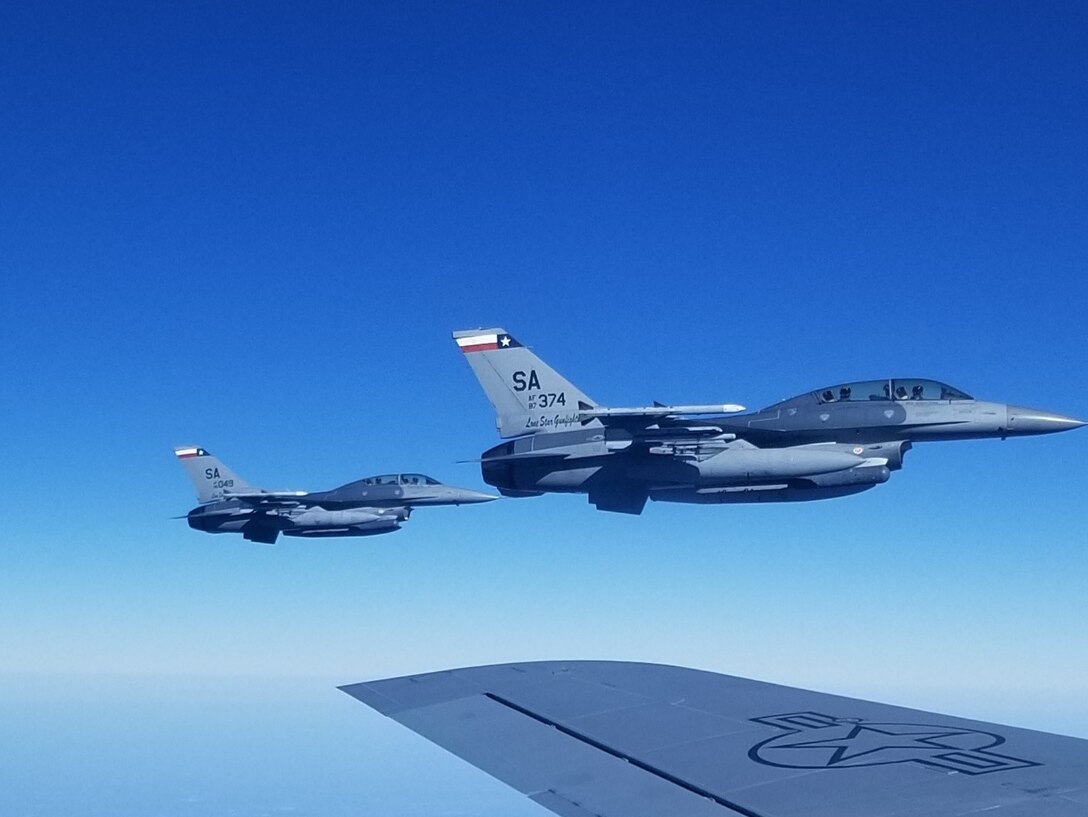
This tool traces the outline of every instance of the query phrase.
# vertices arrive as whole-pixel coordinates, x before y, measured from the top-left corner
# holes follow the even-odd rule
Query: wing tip
[[[371,686],[376,682],[362,682],[358,683],[340,685],[336,688],[383,715],[388,716],[404,708],[397,700],[376,690]]]

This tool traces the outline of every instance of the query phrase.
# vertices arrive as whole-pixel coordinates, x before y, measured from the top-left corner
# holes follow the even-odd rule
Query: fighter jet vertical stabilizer
[[[259,490],[240,477],[218,459],[202,448],[193,446],[175,448],[175,454],[196,489],[198,501],[203,504],[223,499],[227,492],[250,492]]]
[[[521,344],[502,328],[455,331],[453,337],[468,362],[496,413],[496,426],[501,437],[512,437],[543,430],[550,431],[581,427],[580,405],[592,410],[597,403],[559,374],[533,352]]]

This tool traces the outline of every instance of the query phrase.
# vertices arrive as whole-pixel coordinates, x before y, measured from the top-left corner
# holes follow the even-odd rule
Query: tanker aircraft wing
[[[1088,817],[1088,741],[677,667],[621,662],[576,661],[495,665],[342,686],[342,690],[518,790],[548,810],[565,817],[964,817]]]

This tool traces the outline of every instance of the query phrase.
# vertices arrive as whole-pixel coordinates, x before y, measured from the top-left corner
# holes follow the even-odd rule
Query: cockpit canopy
[[[853,382],[820,389],[812,393],[819,403],[854,401],[871,401],[894,400],[902,401],[939,400],[969,400],[973,399],[967,394],[946,384],[931,380],[908,378]]]
[[[390,474],[371,477],[360,480],[360,484],[366,485],[383,486],[408,485],[416,486],[429,485],[440,485],[441,483],[434,479],[428,476],[420,474],[407,473],[405,474]]]

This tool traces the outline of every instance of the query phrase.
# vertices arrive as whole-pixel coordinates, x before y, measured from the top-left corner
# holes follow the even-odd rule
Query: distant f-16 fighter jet
[[[241,532],[246,540],[272,545],[280,535],[307,537],[343,537],[376,535],[395,531],[407,520],[413,508],[423,506],[472,504],[490,501],[498,497],[477,491],[445,485],[428,476],[411,473],[390,474],[365,478],[328,491],[316,492],[294,491],[270,491],[253,487],[202,447],[180,447],[174,451],[195,487],[199,504],[186,515],[190,528],[212,533]]]
[[[482,453],[482,478],[508,497],[538,496],[546,492],[584,493],[599,510],[639,514],[648,500],[710,504],[817,500],[860,493],[888,480],[914,442],[1033,435],[1073,429],[1086,424],[1070,417],[1011,405],[976,400],[961,390],[927,378],[888,378],[839,384],[809,392],[749,414],[739,405],[663,405],[623,408],[605,407],[590,398],[502,328],[457,331],[452,334],[496,411],[499,436],[517,438]]]

